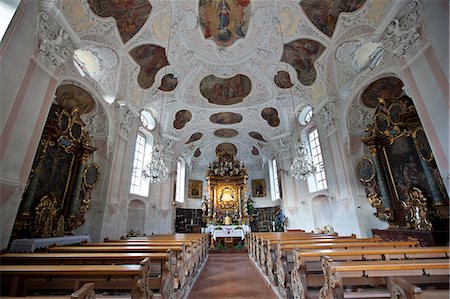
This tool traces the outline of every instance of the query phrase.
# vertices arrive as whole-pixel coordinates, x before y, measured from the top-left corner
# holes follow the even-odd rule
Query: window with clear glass
[[[308,186],[310,192],[314,192],[322,190],[327,189],[327,183],[325,171],[323,162],[323,158],[321,148],[319,137],[317,128],[315,129],[308,134],[310,150],[313,162],[316,169],[315,174],[308,178]]]
[[[0,40],[2,40],[7,30],[20,3],[20,0],[1,0],[0,3]]]
[[[185,190],[185,161],[181,158],[180,158],[177,163],[177,170],[176,185],[176,189],[175,198],[176,202],[184,202]]]
[[[269,173],[271,190],[272,200],[276,200],[281,199],[281,194],[280,190],[279,181],[278,171],[277,162],[275,158],[274,157],[271,161],[270,159],[270,164]]]
[[[139,195],[144,196],[148,196],[149,188],[149,182],[143,177],[142,172],[146,164],[150,162],[151,154],[151,149],[152,145],[150,141],[150,138],[146,138],[145,135],[139,132],[136,138],[135,150],[133,164],[131,179],[130,193]]]

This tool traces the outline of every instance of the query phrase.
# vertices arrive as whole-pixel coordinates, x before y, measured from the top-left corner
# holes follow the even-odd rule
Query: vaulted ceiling
[[[84,1],[60,0],[59,6],[80,41],[79,62],[90,79],[95,81],[106,95],[112,95],[117,101],[135,111],[148,110],[159,125],[154,130],[168,140],[174,141],[171,151],[182,155],[193,165],[205,165],[215,158],[216,150],[235,149],[239,159],[247,164],[260,165],[271,155],[290,142],[298,111],[307,104],[313,106],[316,112],[328,102],[335,101],[351,88],[352,81],[366,66],[368,57],[355,61],[355,54],[369,42],[377,42],[372,36],[382,33],[391,20],[386,17],[393,6],[392,0],[304,0],[300,1],[246,0],[92,0]],[[98,67],[89,68],[88,57],[93,58]],[[373,54],[374,47],[365,56]]]

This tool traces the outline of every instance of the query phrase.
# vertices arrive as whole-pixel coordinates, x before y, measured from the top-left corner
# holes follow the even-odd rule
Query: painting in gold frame
[[[202,183],[204,183],[200,180],[189,180],[188,191],[188,197],[191,198],[198,198],[198,199],[202,198]]]
[[[265,179],[255,179],[257,180],[252,180],[252,196],[255,197],[266,197],[266,183]]]

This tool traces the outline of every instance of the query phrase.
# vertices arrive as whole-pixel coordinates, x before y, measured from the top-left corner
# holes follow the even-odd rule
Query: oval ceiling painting
[[[252,150],[253,151],[251,151],[253,155],[257,156],[258,154],[259,156],[259,150],[255,147],[253,145]]]
[[[156,73],[165,66],[169,64],[165,53],[165,49],[161,47],[154,45],[147,44],[136,47],[129,52],[132,57],[135,61],[139,65],[141,69],[138,75],[138,83],[142,88],[147,89],[153,85]]]
[[[303,9],[305,13],[314,25],[321,31],[328,36],[331,37],[333,33],[338,17],[341,12],[352,12],[360,8],[364,4],[366,0],[335,0],[331,1],[317,0],[303,0],[299,3]]]
[[[292,84],[289,73],[285,71],[278,71],[276,76],[274,77],[274,81],[276,85],[280,88],[286,89],[291,87],[293,86],[293,82]]]
[[[200,148],[197,148],[194,153],[194,157],[199,157],[201,154]]]
[[[361,100],[367,107],[374,108],[378,106],[378,99],[381,98],[385,99],[388,98],[396,98],[403,94],[403,84],[401,80],[395,77],[386,77],[377,80],[370,84],[364,91],[361,96]]]
[[[188,144],[198,140],[202,138],[203,134],[199,132],[195,132],[197,133],[192,134],[190,138],[187,142],[184,143],[187,144]]]
[[[210,103],[220,105],[231,105],[239,103],[243,101],[246,96],[250,93],[252,86],[250,79],[244,75],[239,74],[231,78],[225,79],[216,77],[212,75],[205,77],[200,83],[200,92]]]
[[[254,131],[250,132],[249,131],[249,136],[255,139],[265,142],[267,142],[262,136],[260,133],[256,132],[252,132]]]
[[[284,49],[283,54],[281,61],[291,64],[295,69],[297,73],[298,79],[303,85],[310,85],[315,82],[316,76],[316,70],[314,64],[317,59],[321,54],[324,51],[325,47],[316,41],[305,39],[300,39],[284,45]]]
[[[214,41],[218,46],[222,47],[231,45],[237,40],[245,37],[249,26],[251,10],[250,0],[199,0],[199,18],[202,32],[205,38]]]
[[[237,131],[233,129],[219,129],[214,132],[214,134],[215,136],[223,138],[231,138],[237,136],[239,134],[238,131]]]
[[[220,143],[216,148],[215,152],[217,156],[222,156],[226,155],[231,156],[236,156],[237,152],[237,148],[234,144],[230,143]]]
[[[101,17],[111,17],[115,18],[120,35],[124,43],[125,43],[129,40],[137,33],[147,20],[152,8],[148,0],[117,1],[93,0],[88,0],[89,6],[94,13]]]
[[[280,122],[280,120],[278,117],[278,112],[275,108],[269,107],[268,108],[264,108],[261,112],[261,116],[266,120],[271,127],[275,127],[279,126]]]
[[[243,118],[241,114],[234,113],[230,112],[223,112],[219,113],[213,114],[210,117],[210,121],[213,123],[224,125],[235,124],[241,122]]]
[[[56,102],[67,110],[71,111],[70,110],[75,107],[79,107],[79,114],[83,114],[91,112],[95,108],[96,104],[95,100],[92,97],[87,91],[82,88],[72,84],[63,84],[57,87],[55,94]]]
[[[173,127],[176,129],[182,129],[192,118],[192,114],[190,111],[186,110],[181,110],[177,112],[175,116],[175,120],[173,122]]]
[[[162,81],[160,86],[159,89],[163,91],[172,91],[177,87],[178,83],[178,79],[173,76],[175,75],[171,74],[168,74],[164,76],[161,81]]]

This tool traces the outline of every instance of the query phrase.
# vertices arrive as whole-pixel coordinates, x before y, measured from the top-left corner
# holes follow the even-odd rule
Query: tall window
[[[278,171],[277,162],[275,158],[274,158],[270,160],[269,174],[270,180],[271,190],[271,194],[272,200],[276,200],[281,199],[281,195],[280,191],[279,182]]]
[[[325,171],[323,162],[323,158],[319,138],[318,131],[319,130],[315,129],[309,133],[308,137],[310,148],[311,153],[314,165],[316,167],[316,171],[314,175],[308,178],[308,183],[309,191],[312,192],[321,191],[319,190],[327,189],[327,183]]]
[[[136,140],[132,174],[130,190],[130,193],[139,195],[144,196],[148,196],[149,188],[149,184],[148,180],[145,180],[142,174],[145,165],[150,162],[151,154],[152,147],[151,138],[147,137],[142,133],[138,132]]]
[[[0,40],[3,39],[5,33],[7,29],[10,24],[13,17],[19,5],[20,1],[21,0],[0,0]]]
[[[177,163],[177,170],[176,189],[175,198],[176,202],[184,202],[185,192],[185,161],[181,158],[180,157]]]

